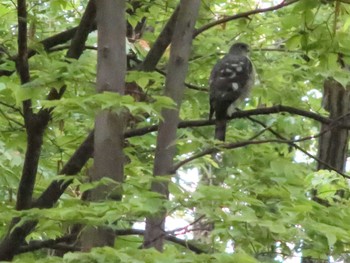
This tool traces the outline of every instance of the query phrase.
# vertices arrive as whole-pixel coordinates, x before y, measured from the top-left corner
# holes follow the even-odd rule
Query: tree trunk
[[[349,122],[349,116],[344,116],[349,113],[350,101],[350,91],[348,88],[344,88],[340,83],[332,79],[327,79],[324,83],[323,106],[325,110],[329,112],[329,118],[335,120],[334,124],[322,124],[321,128],[321,132],[324,132],[319,140],[318,157],[322,162],[317,163],[317,170],[333,168],[332,169],[340,172],[344,172],[346,163],[348,146],[348,130],[337,127],[333,127],[339,122]],[[315,259],[308,257],[304,257],[301,263],[315,263],[324,262],[324,260]],[[316,189],[313,193],[313,198],[315,201],[325,205],[329,205],[326,201],[317,197]],[[341,197],[343,193],[339,191],[338,193]],[[308,244],[304,246],[307,248]]]
[[[331,124],[322,124],[321,131],[327,131],[320,137],[319,144],[318,155],[319,159],[338,170],[344,173],[347,156],[348,142],[348,130],[339,128],[333,128]],[[324,91],[323,106],[329,113],[329,118],[335,120],[349,113],[350,101],[350,93],[348,89],[346,89],[340,84],[334,80],[329,79],[324,82]],[[318,163],[317,170],[330,168],[321,163]],[[341,122],[348,121],[349,117],[338,120]]]
[[[200,4],[200,0],[195,0],[189,1],[185,0],[181,0],[175,28],[173,36],[167,77],[166,76],[165,96],[172,98],[177,105],[177,109],[171,110],[167,109],[162,111],[163,120],[160,124],[158,130],[157,144],[155,156],[154,168],[153,172],[155,176],[163,176],[169,174],[173,164],[173,159],[175,154],[176,148],[175,144],[177,127],[179,122],[179,110],[181,103],[185,86],[184,83],[188,67],[188,61],[191,47],[193,31]],[[163,247],[165,230],[164,229],[166,213],[165,208],[157,214],[146,219],[146,229],[144,239],[143,247],[148,248],[153,247],[162,252]],[[166,182],[159,182],[159,180],[152,182],[151,190],[161,194],[166,200],[168,197],[168,186]]]
[[[125,40],[126,34],[125,6],[125,0],[96,0],[98,39],[97,92],[110,91],[124,94],[126,66]],[[91,181],[98,181],[104,177],[108,177],[118,182],[122,182],[124,177],[123,170],[124,159],[123,150],[123,136],[125,124],[125,113],[119,113],[119,114],[106,110],[98,114],[95,121],[94,148],[94,166],[91,175]],[[96,246],[113,246],[115,237],[113,231],[104,227],[88,228],[83,234],[82,243],[83,250],[87,251]],[[121,192],[112,193],[111,186],[99,186],[89,192],[89,199],[93,201],[109,198],[116,200],[120,200],[121,196]]]

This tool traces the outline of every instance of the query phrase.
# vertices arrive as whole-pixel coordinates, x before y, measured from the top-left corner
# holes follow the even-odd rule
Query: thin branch
[[[257,109],[245,111],[239,111],[234,113],[231,119],[244,118],[256,115],[264,115],[283,112],[288,112],[288,113],[310,118],[322,123],[331,124],[335,121],[315,113],[291,107],[280,105],[273,107]],[[60,172],[60,174],[70,175],[74,175],[78,173],[92,155],[93,151],[93,130],[78,148]],[[73,180],[60,180],[58,181],[53,181],[51,184],[37,200],[33,207],[51,207],[59,198],[72,181]],[[126,131],[124,135],[127,138],[144,135],[148,133],[157,131],[158,125],[154,125]],[[214,120],[198,120],[196,121],[186,121],[180,122],[178,128],[200,127],[214,124]],[[340,127],[350,129],[350,125],[345,125],[337,120],[337,127]],[[210,155],[210,152],[206,153]]]
[[[266,128],[262,130],[257,133],[247,140],[253,140],[259,137],[260,137],[260,135],[264,134],[266,130],[267,132],[268,128],[269,127],[264,127]],[[247,118],[250,119],[250,117]]]
[[[254,50],[258,51],[275,52],[282,52],[289,53],[304,54],[302,51],[298,50],[290,50],[283,48],[255,48],[257,49],[253,49],[254,52]]]
[[[196,253],[196,254],[200,254],[209,253],[202,249],[192,244],[186,240],[181,239],[177,238],[174,236],[170,235],[166,235],[164,238],[168,241],[170,241],[177,244],[182,246]]]
[[[46,240],[42,241],[38,241],[34,240],[29,242],[28,245],[21,246],[19,250],[19,253],[31,252],[37,250],[44,248],[57,248],[57,245],[60,243],[65,242],[69,242],[75,239],[76,237],[76,235],[69,235],[55,239]]]
[[[13,105],[0,101],[0,104],[7,107],[12,109],[17,112],[22,116],[23,116],[23,114],[20,109]]]
[[[187,88],[200,91],[207,92],[208,92],[208,88],[204,88],[188,83],[184,82],[184,84]],[[155,71],[162,75],[166,77],[166,72],[157,68],[154,68]],[[129,56],[130,59],[137,63],[142,63],[142,61],[138,59],[134,56]]]
[[[200,221],[206,217],[203,215],[202,215],[196,219],[195,220],[184,227],[182,227],[169,231],[167,231],[167,234],[178,235],[180,235],[197,230],[198,229],[188,229],[192,226],[196,224]]]
[[[24,128],[24,124],[8,116],[4,111],[0,109],[0,114],[3,115],[4,118],[7,119],[8,123],[11,129],[12,127],[13,129],[11,122],[12,122],[23,128]]]
[[[55,52],[64,50],[69,49],[71,45],[63,45],[55,47],[54,47],[48,50],[47,52]],[[89,46],[85,45],[84,48],[84,50],[92,50],[97,51],[97,47],[93,46]]]
[[[179,11],[179,7],[178,5],[169,19],[156,40],[153,45],[151,49],[147,54],[143,62],[139,67],[140,70],[145,71],[153,71],[166,49],[169,45],[173,34],[177,18]]]
[[[289,143],[289,145],[300,151],[312,159],[320,163],[344,177],[348,176],[341,171],[332,166],[315,156],[311,154],[306,150],[301,147],[295,143]],[[266,127],[268,126],[264,123],[251,117],[249,117],[247,118],[253,122],[257,123],[263,127],[274,135],[278,138],[284,140],[288,140],[283,136],[281,135],[270,127]]]
[[[252,15],[260,13],[264,13],[277,10],[295,3],[299,1],[300,0],[293,0],[289,1],[283,0],[280,4],[266,8],[262,8],[249,11],[230,16],[214,21],[205,25],[201,27],[196,30],[195,31],[193,36],[194,38],[205,31],[215,26],[234,20],[242,18],[247,18]]]
[[[218,151],[218,147],[220,149],[235,149],[244,147],[250,145],[255,145],[269,143],[278,143],[291,144],[295,143],[314,139],[318,137],[319,137],[325,133],[338,126],[334,125],[316,135],[313,135],[294,140],[276,139],[259,140],[251,141],[246,141],[234,143],[226,143],[222,144],[217,147],[209,148],[184,160],[179,162],[175,165],[174,166],[169,173],[175,173],[179,168],[188,163],[203,156],[214,153]],[[346,174],[335,169],[336,172],[345,178],[350,179],[350,176]]]
[[[291,114],[309,118],[324,124],[334,124],[335,120],[325,117],[316,113],[292,107],[288,106],[280,105],[275,106],[255,109],[243,111],[238,111],[232,114],[229,120],[235,119],[246,118],[250,116],[259,115],[266,115],[279,113],[286,112]],[[126,131],[125,138],[133,137],[137,136],[141,136],[151,132],[157,131],[159,125],[153,125],[145,127]],[[179,123],[178,128],[200,127],[207,126],[215,124],[215,120],[194,120],[190,121],[183,121]],[[337,127],[346,129],[350,129],[350,125],[342,122],[337,119]]]
[[[69,242],[73,241],[76,237],[76,235],[68,235],[60,238],[41,241],[30,241],[27,245],[21,246],[18,252],[21,253],[30,252],[45,248],[49,248],[70,251],[76,251],[80,249],[76,247],[69,245],[60,244],[60,243]],[[189,249],[194,252],[198,254],[202,253],[206,253],[205,251],[185,240],[180,239],[165,232],[164,237],[165,239]],[[119,230],[116,230],[115,233],[117,236],[138,235],[144,235],[145,231],[136,229],[123,229]]]
[[[91,131],[88,136],[84,141],[78,148],[71,157],[58,174],[69,175],[73,175],[77,174],[86,163],[93,153],[94,135],[94,131]],[[49,208],[53,206],[64,192],[69,185],[73,182],[73,179],[65,180],[56,180],[52,182],[40,196],[37,200],[33,205],[33,207],[42,208]]]
[[[186,240],[183,240],[176,237],[172,235],[170,235],[166,232],[165,231],[162,237],[163,238],[166,240],[170,241],[177,244],[189,249],[194,252],[198,254],[207,253],[207,252],[192,244]],[[144,230],[132,229],[124,229],[122,230],[116,230],[115,232],[117,236],[128,235],[144,235],[145,231]]]
[[[200,91],[208,92],[208,88],[202,88],[198,86],[191,84],[185,82],[184,84],[187,88]],[[155,68],[155,71],[164,76],[166,76],[166,73],[163,71],[159,69]]]

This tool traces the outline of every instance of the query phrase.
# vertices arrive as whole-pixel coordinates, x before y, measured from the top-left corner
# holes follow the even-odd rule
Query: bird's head
[[[232,45],[229,51],[230,54],[243,55],[245,56],[249,54],[250,48],[248,44],[239,42]]]

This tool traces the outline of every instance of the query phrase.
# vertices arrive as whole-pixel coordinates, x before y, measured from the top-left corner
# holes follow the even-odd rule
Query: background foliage
[[[147,215],[154,214],[164,203],[167,208],[170,223],[168,236],[178,236],[192,240],[195,218],[205,214],[205,220],[214,223],[215,227],[205,239],[192,241],[203,253],[197,254],[184,246],[168,241],[163,253],[152,250],[139,250],[142,240],[140,233],[120,234],[113,248],[95,248],[89,253],[70,251],[61,258],[53,256],[47,257],[47,249],[34,250],[17,256],[15,262],[178,262],[280,262],[288,258],[310,257],[325,260],[348,260],[350,236],[350,211],[348,198],[336,201],[335,194],[340,189],[349,196],[347,180],[335,171],[315,171],[316,161],[287,143],[265,142],[232,149],[225,149],[213,139],[213,126],[187,127],[178,130],[176,163],[217,145],[221,150],[219,163],[209,155],[195,159],[178,169],[176,175],[170,178],[170,200],[165,201],[149,190],[152,174],[156,133],[150,132],[127,139],[125,151],[128,161],[125,168],[124,196],[122,201],[87,202],[81,200],[81,194],[97,185],[86,180],[92,160],[74,177],[61,176],[66,180],[73,178],[73,182],[54,208],[15,211],[15,202],[26,149],[26,136],[21,105],[22,100],[32,99],[34,112],[43,107],[55,107],[44,138],[34,194],[37,198],[56,177],[59,171],[92,129],[95,115],[99,109],[109,108],[116,110],[126,107],[138,120],[130,124],[129,129],[133,130],[159,123],[161,107],[173,107],[172,101],[162,96],[165,78],[157,72],[128,72],[127,80],[136,82],[152,99],[145,102],[136,102],[129,96],[123,97],[110,94],[95,94],[96,62],[96,32],[91,33],[86,44],[87,48],[78,60],[66,59],[67,42],[45,51],[40,41],[78,25],[88,1],[37,0],[28,2],[29,47],[37,53],[29,59],[31,82],[21,86],[17,74],[1,75],[0,80],[0,209],[1,213],[0,236],[5,236],[12,218],[19,215],[22,219],[19,224],[28,219],[36,219],[40,222],[26,240],[40,242],[42,247],[57,248],[57,244],[44,246],[43,241],[62,237],[73,224],[98,226],[107,225],[116,231],[127,230],[142,223]],[[349,62],[350,49],[349,45],[350,7],[346,1],[301,0],[297,1],[217,0],[203,0],[196,26],[197,30],[211,22],[227,17],[280,4],[283,8],[247,15],[221,23],[195,36],[186,83],[193,87],[186,89],[180,116],[183,121],[207,119],[209,108],[207,88],[211,68],[233,42],[240,41],[249,43],[252,47],[251,57],[257,72],[257,82],[249,100],[243,105],[245,110],[269,107],[280,104],[327,116],[321,105],[324,79],[332,77],[344,85],[348,83],[350,74],[338,63],[340,52],[345,63]],[[254,116],[264,126],[247,118],[233,119],[228,126],[226,139],[228,143],[277,139],[270,129],[289,140],[308,139],[295,143],[313,156],[317,156],[317,138],[321,124],[314,119],[287,113]],[[134,27],[143,17],[147,17],[147,28],[141,38],[134,41],[129,38],[127,52],[136,56],[137,60],[143,60],[177,5],[177,1],[143,0],[141,6],[128,15],[128,22]],[[14,57],[17,53],[17,18],[15,2],[3,0],[0,6],[0,71],[15,71]],[[47,101],[45,97],[52,88],[56,88],[67,85],[67,89],[62,100]],[[318,196],[332,205],[324,206],[312,200],[311,192],[318,189]],[[157,68],[165,72],[170,51],[166,51]],[[105,179],[101,184],[118,184]],[[201,177],[215,184],[207,184]]]

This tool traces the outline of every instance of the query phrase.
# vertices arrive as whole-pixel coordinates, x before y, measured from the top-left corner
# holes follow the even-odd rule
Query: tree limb
[[[310,118],[319,122],[329,124],[334,123],[334,120],[327,118],[315,113],[287,106],[278,105],[272,107],[256,109],[245,111],[237,111],[232,115],[231,119],[246,118],[257,115],[265,115],[286,112],[292,114]],[[92,155],[93,151],[93,131],[91,131],[88,136],[78,148],[59,173],[59,174],[74,175],[78,173]],[[57,181],[53,181],[47,189],[43,193],[34,204],[33,207],[46,208],[52,207],[55,202],[56,202],[66,189],[72,182],[72,180],[59,180]],[[154,125],[126,131],[124,135],[127,138],[145,135],[145,134],[157,131],[159,125]],[[178,128],[189,128],[213,125],[215,121],[203,120],[197,120],[193,121],[183,121],[179,123]],[[339,119],[335,121],[339,127],[350,129],[350,125],[342,124]]]
[[[30,252],[45,248],[58,249],[63,249],[69,251],[76,251],[80,249],[73,246],[64,246],[58,243],[73,241],[76,237],[76,235],[68,235],[60,238],[41,241],[31,241],[26,245],[20,247],[19,252],[21,253]],[[198,254],[207,253],[207,252],[193,244],[191,241],[181,239],[169,234],[164,235],[164,239],[184,247]],[[144,235],[145,231],[137,229],[123,229],[119,230],[116,230],[115,233],[117,236],[140,235]]]
[[[24,120],[27,133],[27,148],[21,179],[19,185],[17,197],[16,208],[18,210],[26,209],[30,207],[35,180],[36,171],[35,164],[39,158],[37,155],[37,136],[29,133],[33,122],[33,112],[31,106],[31,100],[25,100],[23,103]],[[27,31],[27,19],[26,0],[19,0],[17,8],[18,24],[18,56],[16,62],[16,68],[22,85],[28,83],[30,79],[28,60]]]
[[[31,241],[26,245],[20,247],[19,252],[20,253],[30,252],[44,248],[51,248],[56,249],[58,244],[64,242],[68,242],[74,240],[76,237],[76,235],[68,235],[66,236],[54,239],[47,240],[41,241],[43,240],[37,241],[35,240]]]
[[[28,139],[27,140],[27,148],[20,185],[18,191],[16,210],[29,209],[32,205],[32,195],[41,149],[44,131],[50,119],[50,109],[41,109],[38,113],[34,114],[31,108],[31,101],[23,101],[24,116]],[[18,36],[18,46],[19,48],[17,60],[17,71],[19,72],[22,84],[29,82],[28,51],[26,41],[27,36],[26,13],[26,0],[18,0],[18,21],[19,25]],[[22,225],[10,230],[5,238],[0,244],[0,260],[11,260],[18,250],[18,246],[22,244],[25,238],[32,230],[36,226],[36,221],[28,221]],[[90,23],[92,11],[89,16],[85,16],[85,20],[82,20],[79,26],[84,27],[81,31],[73,31],[80,32],[81,41],[88,37],[84,30],[90,30],[91,26],[85,27],[86,23]],[[65,87],[61,87],[60,91],[51,90],[50,94],[53,99],[59,99],[63,94]],[[78,48],[71,54],[78,55],[77,50],[83,50]],[[11,226],[15,225],[18,219],[14,219]],[[47,44],[55,41],[46,41]],[[91,3],[90,8],[95,7]],[[69,183],[63,185],[68,187]]]
[[[330,125],[328,130],[324,130],[316,135],[313,135],[294,140],[280,139],[255,140],[250,140],[241,142],[233,143],[225,143],[221,144],[216,147],[206,149],[201,152],[194,155],[184,160],[177,163],[173,168],[170,173],[175,173],[179,168],[188,163],[194,160],[209,154],[212,154],[218,151],[218,149],[235,149],[244,147],[250,145],[255,145],[269,143],[281,143],[290,145],[295,143],[314,139],[335,128],[339,126],[335,122],[331,127]],[[328,167],[333,170],[345,178],[350,179],[350,175],[348,175],[330,166]]]
[[[350,124],[342,123],[342,119],[333,120],[313,112],[308,111],[288,106],[280,105],[275,106],[255,109],[243,111],[238,111],[233,113],[229,120],[235,119],[246,118],[250,116],[261,115],[266,115],[280,113],[284,112],[309,118],[322,123],[328,124],[332,124],[337,123],[338,127],[346,129],[350,129]],[[189,121],[183,121],[179,122],[178,128],[200,127],[205,126],[214,125],[215,120],[193,120]],[[159,125],[154,125],[145,127],[126,131],[125,136],[126,138],[130,137],[141,136],[148,133],[152,132],[157,131]]]
[[[179,6],[177,6],[172,15],[163,29],[149,52],[147,53],[146,57],[140,66],[139,65],[139,70],[146,71],[153,71],[166,49],[169,45],[174,31],[175,25],[179,10]]]
[[[252,15],[260,13],[263,13],[271,11],[277,10],[295,3],[299,1],[300,0],[293,0],[287,1],[289,0],[283,0],[280,4],[266,8],[262,8],[249,11],[230,16],[214,21],[203,26],[195,30],[193,37],[195,38],[196,37],[200,34],[209,29],[217,25],[234,20],[241,18],[247,18]]]
[[[78,148],[71,157],[58,174],[65,175],[76,175],[86,163],[93,153],[94,131],[91,131],[88,136],[84,141]],[[40,208],[49,208],[53,206],[64,192],[69,185],[73,182],[73,178],[68,180],[57,180],[53,181],[41,195],[33,205],[33,207]]]
[[[341,175],[345,178],[348,176],[338,169],[323,161],[319,158],[311,154],[306,150],[301,147],[295,143],[289,143],[289,145],[300,151],[312,159],[323,165],[329,169],[332,170]],[[283,136],[271,128],[269,127],[267,127],[267,125],[260,121],[250,117],[247,118],[256,123],[257,123],[269,131],[278,138],[283,140],[287,140],[287,138]]]

